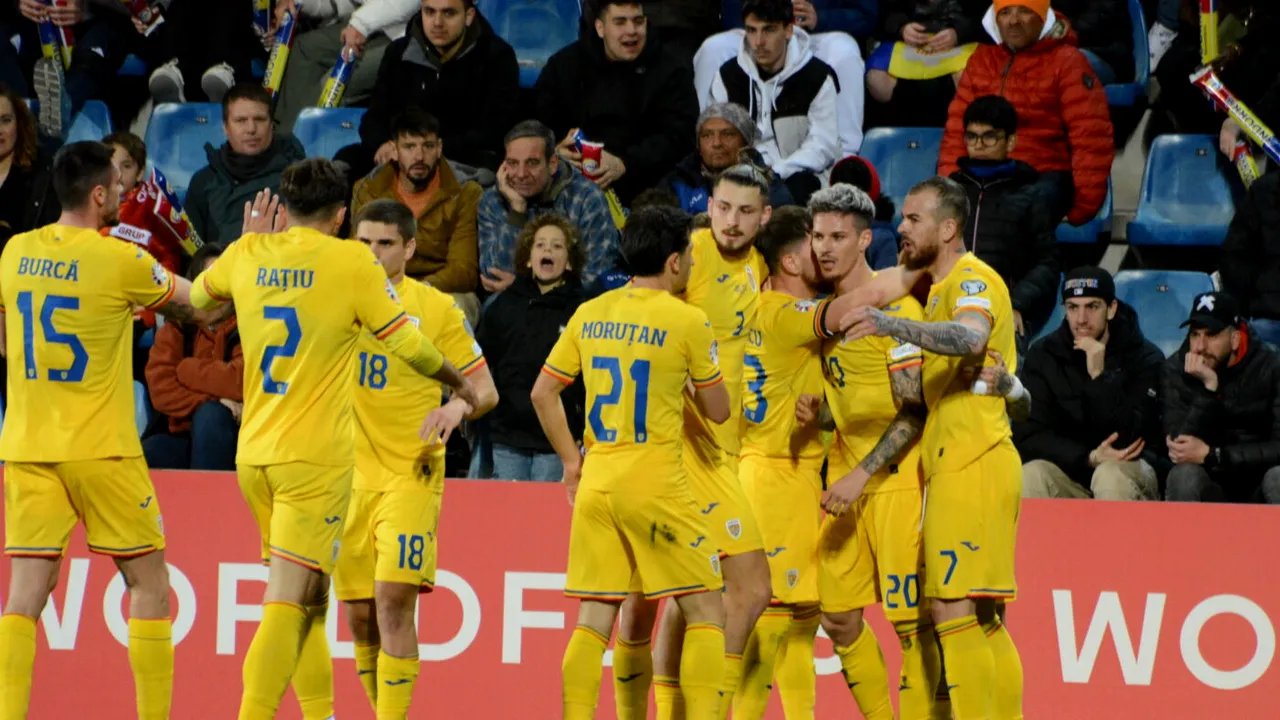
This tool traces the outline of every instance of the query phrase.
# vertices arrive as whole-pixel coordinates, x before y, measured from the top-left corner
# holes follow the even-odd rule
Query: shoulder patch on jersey
[[[167,286],[169,282],[169,272],[158,262],[154,262],[152,268],[152,278],[156,285],[162,287]]]
[[[817,306],[817,302],[813,300],[801,300],[794,303],[795,308],[797,311],[805,313],[810,312]]]
[[[955,305],[956,309],[967,307],[973,307],[987,309],[989,310],[991,306],[990,299],[973,296],[965,296],[958,299]]]
[[[962,290],[966,295],[975,295],[985,291],[987,287],[986,283],[981,280],[973,279],[963,281],[959,284]]]
[[[893,347],[890,351],[890,359],[895,361],[921,354],[922,350],[919,346],[909,343],[903,343]],[[895,341],[900,342],[896,338],[894,338]]]
[[[717,341],[713,339],[710,346],[710,358],[712,362],[718,366],[719,365],[718,356],[718,345]]]

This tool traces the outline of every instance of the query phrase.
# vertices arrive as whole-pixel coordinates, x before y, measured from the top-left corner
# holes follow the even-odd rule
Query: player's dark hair
[[[55,154],[52,171],[52,183],[60,205],[68,209],[80,209],[87,203],[94,188],[100,186],[107,187],[112,181],[114,166],[112,160],[113,150],[105,144],[93,141],[84,141],[65,145]]]
[[[1017,130],[1018,118],[1017,112],[1013,105],[1005,98],[997,95],[985,95],[976,99],[967,107],[963,116],[963,124],[966,128],[972,124],[980,124],[987,125],[996,130],[1004,132],[1006,136],[1015,134]]]
[[[620,247],[623,264],[628,273],[636,277],[651,277],[661,275],[668,260],[672,254],[683,253],[690,243],[691,216],[680,209],[651,206],[632,213],[623,229]]]
[[[957,225],[957,236],[963,237],[969,215],[969,204],[967,194],[963,187],[953,180],[940,176],[936,176],[917,183],[910,189],[909,196],[922,192],[933,192],[937,198],[937,211],[935,215],[935,220],[940,223],[948,219],[953,219]]]
[[[289,165],[281,174],[279,195],[292,215],[298,219],[316,219],[335,214],[346,205],[348,198],[348,186],[345,174],[333,161],[323,158],[309,158]]]
[[[746,188],[756,188],[760,192],[762,200],[765,205],[769,205],[769,194],[770,182],[769,171],[756,166],[750,163],[739,163],[723,170],[716,178],[713,184],[712,193],[722,183],[727,182]]]
[[[544,159],[550,161],[555,152],[556,144],[555,133],[547,126],[538,120],[526,120],[518,123],[506,134],[503,141],[504,149],[516,140],[526,138],[534,138],[541,139],[544,143]]]
[[[440,123],[434,115],[416,106],[411,106],[394,117],[390,125],[390,137],[394,142],[405,136],[417,137],[440,136]]]
[[[754,16],[759,21],[767,23],[777,23],[788,27],[795,21],[793,0],[746,0],[742,3],[741,12],[741,19],[745,22],[749,16]]]
[[[647,189],[641,192],[633,199],[630,207],[632,211],[651,206],[662,207],[681,208],[679,197],[669,185],[665,184]]]
[[[417,221],[411,209],[397,200],[385,198],[373,201],[361,207],[352,220],[351,225],[353,236],[362,222],[370,222],[395,226],[402,242],[406,244],[416,237],[417,227]]]
[[[825,212],[853,217],[855,227],[859,233],[869,229],[875,216],[876,208],[874,203],[864,191],[850,184],[838,183],[817,191],[808,200],[808,209],[812,217]]]
[[[190,259],[186,275],[187,279],[193,281],[203,272],[205,263],[222,255],[226,251],[226,246],[220,243],[206,243],[199,248]]]
[[[755,241],[756,248],[763,255],[771,276],[779,273],[782,258],[795,250],[796,245],[802,243],[808,236],[812,228],[810,215],[807,208],[796,206],[784,206],[773,211],[769,220],[760,230]]]
[[[579,276],[585,264],[585,250],[582,245],[577,227],[568,219],[557,213],[549,213],[539,216],[526,224],[518,237],[515,258],[515,269],[517,274],[527,277],[532,277],[532,269],[527,266],[530,260],[537,231],[549,226],[558,228],[565,237],[568,257],[568,266],[565,272],[565,276]]]
[[[641,0],[592,0],[592,4],[595,8],[595,19],[603,20],[606,12],[610,6],[639,6],[643,16],[644,10]]]
[[[140,173],[145,166],[147,161],[147,150],[144,141],[135,134],[125,131],[119,131],[110,134],[103,138],[102,143],[112,147],[121,147],[138,166]]]
[[[269,112],[274,102],[270,93],[260,82],[240,82],[228,90],[221,103],[224,123],[228,118],[230,105],[237,100],[248,100],[265,105]]]

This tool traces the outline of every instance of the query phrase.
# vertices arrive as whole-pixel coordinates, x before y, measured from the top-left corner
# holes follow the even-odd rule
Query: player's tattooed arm
[[[856,310],[847,335],[851,339],[872,336],[892,336],[904,342],[910,342],[938,355],[959,356],[983,355],[991,332],[991,325],[986,315],[975,312],[960,312],[952,321],[940,322],[913,321],[890,315],[876,308],[864,307]]]
[[[926,413],[923,395],[922,369],[920,365],[890,372],[891,386],[895,401],[899,408],[898,413],[883,434],[877,444],[858,466],[869,475],[873,475],[901,454],[923,430]]]

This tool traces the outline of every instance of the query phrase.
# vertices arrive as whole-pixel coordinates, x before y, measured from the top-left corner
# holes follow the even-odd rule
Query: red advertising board
[[[1268,569],[1273,549],[1280,546],[1280,512],[1267,507],[1112,503],[1081,501],[1027,501],[1023,509],[1017,561],[1022,598],[1010,609],[1009,624],[1023,656],[1027,718],[1275,718],[1280,679],[1271,669],[1276,648],[1273,615],[1280,618],[1280,574]],[[413,716],[467,719],[559,717],[560,655],[573,623],[574,604],[561,596],[570,512],[561,489],[554,485],[450,480],[440,529],[441,549],[437,592],[420,600],[422,671]],[[173,718],[233,718],[239,705],[241,660],[258,622],[265,570],[257,561],[257,533],[231,474],[158,472],[156,481],[165,519],[174,589],[177,656]],[[133,690],[123,643],[126,635],[124,585],[108,559],[89,555],[78,532],[63,566],[61,581],[42,617],[31,718],[131,718]],[[329,627],[335,666],[338,718],[366,717],[370,713],[355,675],[349,634],[335,603]],[[824,639],[818,645],[819,717],[859,717]],[[897,640],[878,616],[873,619],[892,672],[896,673]],[[610,683],[602,683],[600,718],[613,717]],[[294,698],[286,696],[280,717],[300,718]],[[775,703],[770,719],[782,719]]]

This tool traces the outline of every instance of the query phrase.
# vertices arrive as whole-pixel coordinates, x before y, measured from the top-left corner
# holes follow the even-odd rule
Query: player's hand
[[[1106,346],[1104,342],[1088,337],[1076,337],[1073,344],[1074,349],[1082,351],[1085,355],[1087,370],[1091,378],[1097,378],[1105,369],[1105,354]]]
[[[845,336],[847,341],[852,341],[871,336],[885,336],[889,335],[886,325],[887,315],[880,310],[870,306],[861,306],[850,311],[840,322],[840,327],[845,329]]]
[[[341,33],[340,38],[343,43],[345,49],[352,49],[357,56],[363,53],[366,41],[366,37],[358,30],[351,26],[347,26]]]
[[[527,200],[511,185],[509,177],[509,168],[504,162],[499,168],[496,174],[497,183],[497,187],[500,193],[507,202],[512,211],[522,214],[526,212],[527,208]]]
[[[19,0],[19,10],[22,15],[33,22],[37,23],[46,22],[49,18],[50,7],[46,3],[41,0]]]
[[[278,197],[267,188],[258,192],[253,201],[246,201],[243,214],[242,234],[253,233],[272,233],[282,231],[285,221],[285,210]]]
[[[1210,451],[1209,446],[1202,440],[1196,437],[1188,435],[1180,435],[1175,437],[1166,437],[1167,446],[1170,460],[1175,463],[1182,463],[1203,464]]]
[[[1126,462],[1138,459],[1145,448],[1145,439],[1139,438],[1126,448],[1115,448],[1114,444],[1119,437],[1118,433],[1113,432],[1096,448],[1089,453],[1088,460],[1090,468],[1096,468],[1104,462]]]
[[[842,477],[829,487],[822,497],[822,506],[830,515],[839,516],[847,512],[858,499],[870,477],[861,467],[855,467],[854,469]]]
[[[993,360],[994,365],[981,367],[977,366],[967,367],[962,371],[962,375],[971,387],[971,391],[975,394],[993,396],[1006,397],[1013,391],[1014,383],[1014,376],[1009,372],[1001,354],[993,349],[988,349],[986,355]]]
[[[491,293],[498,293],[508,288],[513,283],[516,278],[515,274],[498,268],[487,268],[480,276],[481,283],[485,290]]]
[[[921,23],[913,22],[903,26],[902,33],[902,40],[909,45],[919,48],[924,46],[930,41],[930,36],[926,31],[924,26]]]
[[[606,188],[615,182],[625,174],[626,168],[622,160],[618,157],[610,153],[606,150],[602,150],[599,173],[592,179],[600,188]]]
[[[821,409],[821,405],[823,399],[821,395],[809,394],[801,394],[797,400],[795,410],[795,414],[797,425],[802,428],[806,428],[817,425]]]
[[[431,411],[425,419],[420,429],[419,438],[428,445],[446,445],[449,438],[454,430],[459,427],[469,410],[467,403],[456,397],[446,404]]]
[[[581,477],[581,459],[580,458],[570,463],[564,463],[562,482],[565,487],[568,501],[570,506],[573,506]]]
[[[375,153],[374,159],[375,165],[383,165],[389,163],[396,158],[396,147],[394,141],[387,141],[380,146]]]
[[[1218,388],[1218,375],[1205,357],[1198,354],[1189,352],[1185,357],[1184,364],[1184,369],[1186,373],[1202,381],[1205,388],[1211,392],[1216,392]]]
[[[472,409],[480,406],[474,385],[463,375],[461,384],[457,386],[452,387],[452,397],[470,406]]]
[[[85,18],[84,0],[62,0],[50,8],[49,18],[56,26],[72,26],[82,22]]]
[[[1238,124],[1231,117],[1224,120],[1219,136],[1219,148],[1222,153],[1229,158],[1233,156],[1235,146],[1240,136],[1241,130]]]
[[[950,27],[932,35],[923,49],[926,53],[940,53],[948,51],[955,48],[958,40],[958,36],[955,30]]]
[[[242,418],[243,408],[243,403],[222,397],[219,401],[222,405],[230,410],[236,422],[240,423]]]

